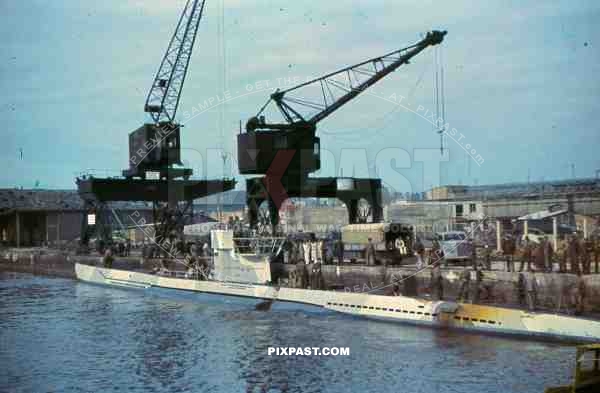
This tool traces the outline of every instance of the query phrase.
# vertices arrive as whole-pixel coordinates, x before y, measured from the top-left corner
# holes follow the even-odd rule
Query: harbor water
[[[543,392],[544,387],[569,383],[575,350],[572,346],[456,332],[360,319],[337,314],[310,313],[310,311],[259,311],[224,301],[207,304],[184,298],[149,296],[142,291],[96,286],[73,280],[3,272],[0,276],[0,392],[353,392]],[[350,356],[268,356],[268,347],[349,347]]]

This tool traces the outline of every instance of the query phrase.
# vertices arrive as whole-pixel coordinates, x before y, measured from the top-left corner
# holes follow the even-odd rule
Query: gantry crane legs
[[[205,0],[187,0],[174,32],[145,101],[144,111],[149,114],[150,121],[129,134],[129,168],[123,171],[123,178],[101,178],[82,176],[76,179],[79,194],[84,201],[84,210],[98,217],[95,224],[89,224],[85,213],[82,221],[81,238],[83,249],[94,231],[102,237],[110,237],[110,225],[106,219],[107,210],[106,203],[112,201],[141,201],[152,202],[154,214],[155,236],[164,239],[181,236],[184,224],[189,223],[193,215],[193,199],[233,189],[236,185],[234,179],[206,180],[189,180],[193,170],[188,168],[174,168],[174,164],[181,165],[180,154],[180,125],[176,120],[176,115],[197,34],[199,24],[203,14]],[[111,239],[103,239],[107,243]]]

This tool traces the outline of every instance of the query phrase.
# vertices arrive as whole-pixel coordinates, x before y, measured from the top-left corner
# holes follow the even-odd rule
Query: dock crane
[[[307,175],[320,169],[320,138],[316,136],[317,124],[329,116],[377,82],[403,65],[428,47],[441,44],[447,31],[434,30],[427,33],[423,39],[413,45],[350,66],[284,90],[276,90],[258,113],[246,122],[246,132],[238,134],[238,168],[242,175],[265,175],[262,179],[253,178],[247,179],[247,200],[251,226],[258,223],[258,205],[268,200],[271,223],[274,227],[278,221],[278,209],[283,199],[290,197],[335,197],[345,202],[349,212],[350,223],[357,222],[358,200],[363,199],[370,201],[373,221],[382,220],[381,193],[381,179],[314,178]],[[268,122],[263,114],[271,102],[275,104],[283,118],[283,122]],[[312,90],[315,98],[309,99],[301,93]],[[279,162],[287,164],[282,167]]]
[[[123,178],[99,178],[87,175],[82,175],[76,179],[79,193],[84,202],[85,212],[81,232],[82,249],[87,249],[87,244],[94,231],[107,245],[111,235],[109,210],[106,204],[113,201],[136,201],[153,202],[153,215],[152,219],[155,238],[172,240],[183,234],[183,226],[191,221],[193,214],[193,199],[230,190],[235,187],[235,179],[191,180],[193,172],[191,168],[183,168],[181,160],[180,133],[181,126],[176,120],[176,114],[189,65],[198,29],[205,5],[205,0],[187,0],[167,49],[163,57],[145,102],[144,111],[149,114],[151,120],[129,134],[129,168],[122,171]],[[126,223],[137,226],[130,216]],[[85,220],[90,216],[94,216],[93,220]]]
[[[192,169],[172,169],[173,164],[181,165],[180,156],[180,131],[181,125],[177,123],[175,118],[199,25],[204,10],[205,0],[188,0],[186,3],[166,52],[163,57],[146,99],[144,111],[150,115],[152,123],[146,123],[129,135],[130,166],[128,170],[123,171],[123,175],[128,178],[137,177],[145,178],[148,172],[159,175],[160,179],[168,179],[180,177],[189,178],[192,173]],[[149,142],[154,145],[152,149],[147,148]],[[149,141],[161,141],[157,143]]]

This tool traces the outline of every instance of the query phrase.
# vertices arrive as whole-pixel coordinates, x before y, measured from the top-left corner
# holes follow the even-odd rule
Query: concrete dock
[[[408,260],[406,265],[398,266],[370,266],[354,264],[334,265],[325,265],[321,267],[324,288],[352,292],[368,292],[392,295],[392,281],[401,280],[400,289],[404,296],[430,297],[430,270],[426,269],[417,273],[415,266]],[[74,267],[75,262],[100,263],[100,256],[78,256],[57,250],[40,248],[29,249],[4,249],[0,255],[0,270],[71,278],[75,278]],[[571,274],[547,273],[524,273],[527,279],[535,278],[537,285],[537,306],[544,311],[551,312],[573,313],[570,293],[576,282],[576,276]],[[492,266],[493,270],[485,271],[480,287],[480,296],[479,303],[513,307],[523,306],[519,301],[519,273],[500,270],[503,265],[500,261],[495,261]],[[586,288],[584,299],[586,315],[600,316],[600,274],[583,275]],[[444,299],[456,299],[461,284],[459,275],[465,267],[459,266],[442,267]],[[158,264],[159,260],[148,260],[146,266],[141,267],[141,258],[137,256],[117,257],[113,264],[113,268],[140,270]],[[287,264],[272,264],[273,281],[286,286],[290,271],[297,269],[297,265]],[[471,293],[475,282],[470,281]],[[303,265],[308,271],[312,265]]]

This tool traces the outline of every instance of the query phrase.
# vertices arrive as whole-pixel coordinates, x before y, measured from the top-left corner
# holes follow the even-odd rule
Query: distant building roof
[[[82,210],[83,204],[75,190],[42,190],[4,189],[0,189],[0,213],[15,210],[27,210],[31,211],[40,210]]]
[[[84,205],[82,200],[76,190],[57,190],[35,189],[0,189],[0,214],[6,214],[15,211],[73,211],[82,210]],[[245,192],[241,191],[231,191],[222,194],[221,200],[215,195],[210,196],[210,199],[205,198],[199,199],[194,202],[195,211],[200,212],[206,207],[222,205],[228,206],[233,205],[245,206]],[[115,201],[110,203],[110,206],[116,209],[130,210],[133,209],[144,210],[152,208],[152,202],[141,202]],[[207,219],[199,222],[211,221]]]
[[[427,199],[454,199],[477,198],[490,199],[508,197],[547,194],[564,194],[577,193],[600,192],[600,179],[594,178],[582,178],[580,179],[570,179],[549,181],[533,182],[520,182],[499,184],[479,185],[447,185],[432,188],[427,194]]]
[[[76,190],[56,190],[34,189],[0,189],[0,214],[17,210],[20,211],[74,211],[83,209],[83,202]],[[120,209],[146,209],[151,208],[151,204],[142,202],[117,202],[110,205],[115,208]]]

